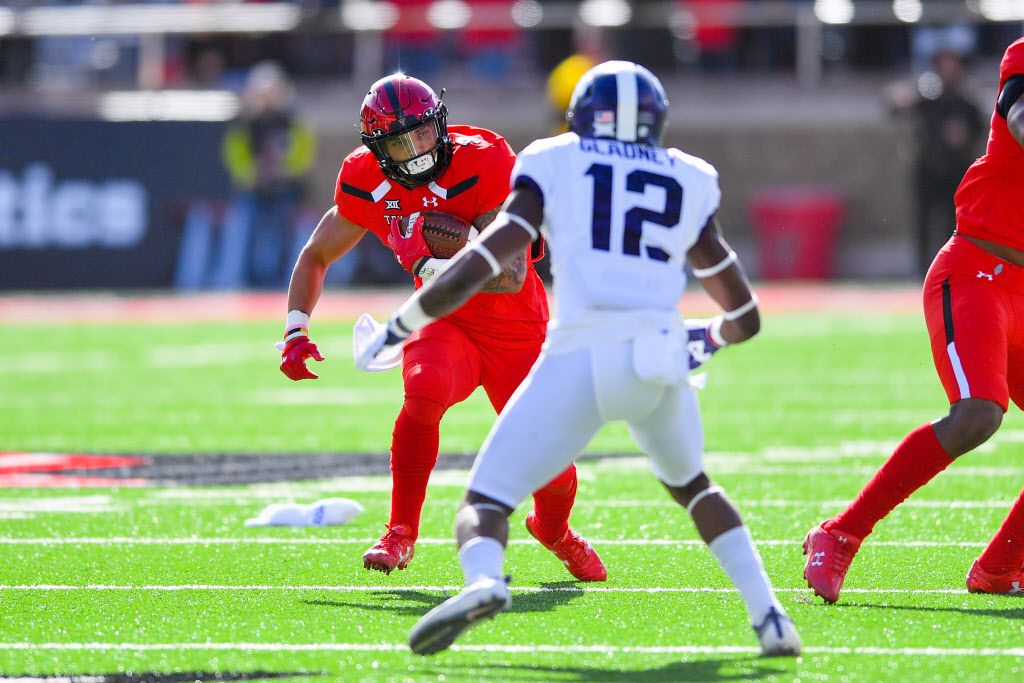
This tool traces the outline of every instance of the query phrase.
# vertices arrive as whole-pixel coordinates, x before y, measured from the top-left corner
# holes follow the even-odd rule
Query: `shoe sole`
[[[801,655],[801,647],[786,647],[771,651],[762,650],[762,657],[770,658],[777,657],[793,657]]]
[[[824,600],[826,604],[835,604],[838,598],[831,598],[823,594],[818,588],[811,584],[811,583],[807,576],[807,569],[806,564],[802,575],[809,589],[812,589],[813,593]],[[808,537],[805,537],[802,546],[804,557],[808,556]],[[764,655],[767,656],[775,656],[773,655]]]
[[[410,634],[409,645],[412,652],[418,655],[432,655],[449,648],[462,633],[472,626],[491,618],[507,609],[507,601],[497,598],[486,603],[481,604],[462,614],[453,614],[449,618],[432,622],[429,627],[416,630]]]
[[[364,554],[364,569],[378,571],[388,575],[394,570],[404,570],[410,563],[413,557],[411,553],[410,555],[405,561],[400,563],[395,566],[391,566],[385,562],[368,559]]]

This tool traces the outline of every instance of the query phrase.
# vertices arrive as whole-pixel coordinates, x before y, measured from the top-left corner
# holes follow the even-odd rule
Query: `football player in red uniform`
[[[432,210],[455,215],[481,231],[497,214],[507,194],[515,155],[503,137],[485,129],[462,125],[447,126],[447,109],[431,88],[417,79],[398,74],[376,81],[363,101],[359,123],[363,145],[345,158],[338,177],[334,205],[326,212],[296,263],[289,286],[287,320],[281,370],[292,380],[317,378],[305,365],[308,358],[324,359],[308,336],[309,317],[320,295],[328,266],[351,249],[369,231],[395,251],[396,258],[413,276],[417,287],[444,267],[444,260],[432,258],[414,216]],[[405,399],[394,428],[391,447],[392,493],[390,519],[385,535],[363,555],[364,567],[386,573],[406,567],[412,559],[428,480],[437,458],[440,420],[449,407],[468,398],[478,386],[483,386],[495,410],[499,413],[535,362],[545,337],[548,315],[546,293],[532,263],[535,254],[525,252],[464,307],[411,336],[404,348],[402,363]],[[534,495],[534,510],[525,518],[528,531],[560,559],[577,579],[603,581],[607,573],[597,553],[567,525],[577,489],[576,470],[571,466]]]
[[[957,457],[984,443],[999,427],[1010,400],[1024,409],[1024,132],[1024,41],[1022,37],[1009,46],[1001,62],[999,86],[986,153],[968,169],[955,195],[957,222],[955,233],[935,258],[924,283],[923,302],[935,365],[951,405],[949,415],[912,431],[846,510],[811,530],[803,543],[807,559],[804,575],[810,587],[828,602],[835,602],[853,557],[875,524],[917,489],[941,472]],[[969,592],[1016,593],[1024,586],[1024,496],[1022,492],[991,542],[970,568],[966,581]]]

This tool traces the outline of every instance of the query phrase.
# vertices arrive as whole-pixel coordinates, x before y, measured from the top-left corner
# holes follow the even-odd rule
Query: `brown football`
[[[434,258],[450,258],[466,245],[474,226],[454,215],[438,212],[423,212],[422,235]]]

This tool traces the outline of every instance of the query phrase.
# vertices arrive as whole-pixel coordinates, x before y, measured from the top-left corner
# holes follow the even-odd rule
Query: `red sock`
[[[1000,528],[979,558],[979,562],[984,570],[993,573],[1002,574],[1021,569],[1024,558],[1024,491],[1022,491]]]
[[[537,529],[543,542],[550,544],[562,538],[568,530],[568,524],[577,489],[577,481],[575,465],[571,465],[543,488],[533,494],[534,508],[536,513]]]
[[[929,481],[954,461],[943,449],[931,424],[924,424],[908,434],[890,457],[866,485],[846,510],[824,523],[823,527],[827,530],[835,527],[862,539],[872,532],[874,525],[911,494]]]
[[[439,445],[439,422],[445,408],[440,404],[422,399],[407,399],[395,423],[391,452],[392,487],[390,525],[404,524],[411,528],[413,538],[417,537],[420,518],[430,474],[436,463]]]

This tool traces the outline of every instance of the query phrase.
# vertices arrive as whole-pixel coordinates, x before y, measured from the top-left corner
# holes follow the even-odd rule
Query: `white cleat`
[[[508,609],[511,603],[511,597],[506,580],[488,578],[480,580],[466,587],[459,593],[431,610],[418,621],[411,631],[409,637],[409,645],[414,654],[425,655],[434,654],[451,646],[458,636],[470,627]]]
[[[768,657],[781,656],[796,656],[800,654],[802,647],[800,638],[791,619],[785,614],[772,607],[761,624],[753,627],[759,639],[761,646],[762,656]]]

